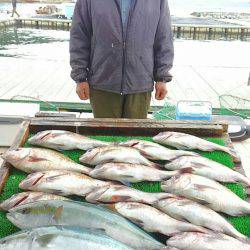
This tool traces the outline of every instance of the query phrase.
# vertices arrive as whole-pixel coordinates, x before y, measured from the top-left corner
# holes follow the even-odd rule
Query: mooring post
[[[243,28],[241,28],[241,31],[240,40],[244,40],[245,33],[245,29]]]

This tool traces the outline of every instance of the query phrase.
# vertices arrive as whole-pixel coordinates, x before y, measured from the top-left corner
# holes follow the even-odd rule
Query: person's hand
[[[81,100],[88,100],[90,97],[89,90],[89,86],[88,82],[81,82],[83,83],[78,83],[76,88],[76,92]]]
[[[157,100],[163,100],[166,96],[168,91],[167,90],[166,83],[161,82],[157,82],[155,85],[155,91],[156,89],[155,98]]]

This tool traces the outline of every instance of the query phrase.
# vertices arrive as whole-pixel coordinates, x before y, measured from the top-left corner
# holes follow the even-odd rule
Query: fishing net
[[[246,99],[236,96],[225,94],[226,95],[222,95],[219,97],[220,105],[220,111],[222,115],[226,115],[239,116],[243,118],[244,119],[249,119],[250,117],[250,100]]]
[[[153,113],[153,118],[157,120],[175,120],[176,118],[176,104],[174,104],[174,102],[170,100],[166,100],[163,107],[161,109],[154,112]]]

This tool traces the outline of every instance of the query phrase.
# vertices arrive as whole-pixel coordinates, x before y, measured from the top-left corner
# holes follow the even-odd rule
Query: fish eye
[[[22,214],[28,214],[30,209],[29,208],[25,208],[22,210]]]

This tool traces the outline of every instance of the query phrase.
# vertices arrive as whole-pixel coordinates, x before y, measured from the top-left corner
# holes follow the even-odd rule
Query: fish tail
[[[242,214],[245,215],[250,215],[250,203],[249,203],[246,201],[244,201],[244,205],[242,210]]]
[[[234,149],[230,148],[225,148],[222,150],[232,156],[235,161],[240,162],[241,161],[240,157]]]

